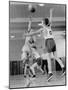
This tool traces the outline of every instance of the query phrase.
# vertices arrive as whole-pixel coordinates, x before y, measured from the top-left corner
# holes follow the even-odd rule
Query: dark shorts
[[[37,61],[37,63],[40,67],[41,63],[41,58],[38,58]]]
[[[26,59],[25,62],[25,64],[29,64],[29,59]]]
[[[48,53],[55,52],[56,50],[56,45],[54,39],[50,38],[48,39],[46,39],[45,44],[46,49]]]

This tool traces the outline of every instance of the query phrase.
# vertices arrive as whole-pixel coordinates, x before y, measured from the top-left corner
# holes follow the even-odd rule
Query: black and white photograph
[[[66,4],[46,3],[29,2],[17,1],[9,1],[9,87],[10,89],[23,88],[29,88],[42,87],[61,86],[66,86]]]

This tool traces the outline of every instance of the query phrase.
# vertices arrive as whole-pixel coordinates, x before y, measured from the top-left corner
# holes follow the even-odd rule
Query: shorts
[[[45,44],[46,49],[48,53],[55,52],[56,50],[56,46],[55,42],[53,38],[48,38],[50,39],[46,39]]]
[[[32,48],[32,54],[36,59],[40,57],[40,56],[36,49]]]
[[[26,59],[25,62],[25,64],[29,64],[29,59]]]
[[[40,67],[41,64],[41,60],[42,62],[41,58],[38,58],[37,61],[37,63]]]

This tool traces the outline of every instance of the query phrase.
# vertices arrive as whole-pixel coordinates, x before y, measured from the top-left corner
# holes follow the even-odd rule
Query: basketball
[[[36,7],[33,5],[29,5],[29,7],[28,8],[31,13],[35,13],[36,11]]]

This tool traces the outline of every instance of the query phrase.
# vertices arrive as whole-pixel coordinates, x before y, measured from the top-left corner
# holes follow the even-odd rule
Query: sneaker
[[[32,78],[35,78],[37,76],[35,75],[34,74]]]
[[[26,75],[24,75],[24,78],[26,78]]]
[[[62,68],[62,72],[63,72],[61,76],[65,75],[65,68]]]
[[[30,87],[31,82],[27,82],[29,83],[24,87]]]
[[[30,82],[29,84],[25,87],[30,87]]]
[[[48,76],[48,81],[52,78],[53,74],[51,72]]]

